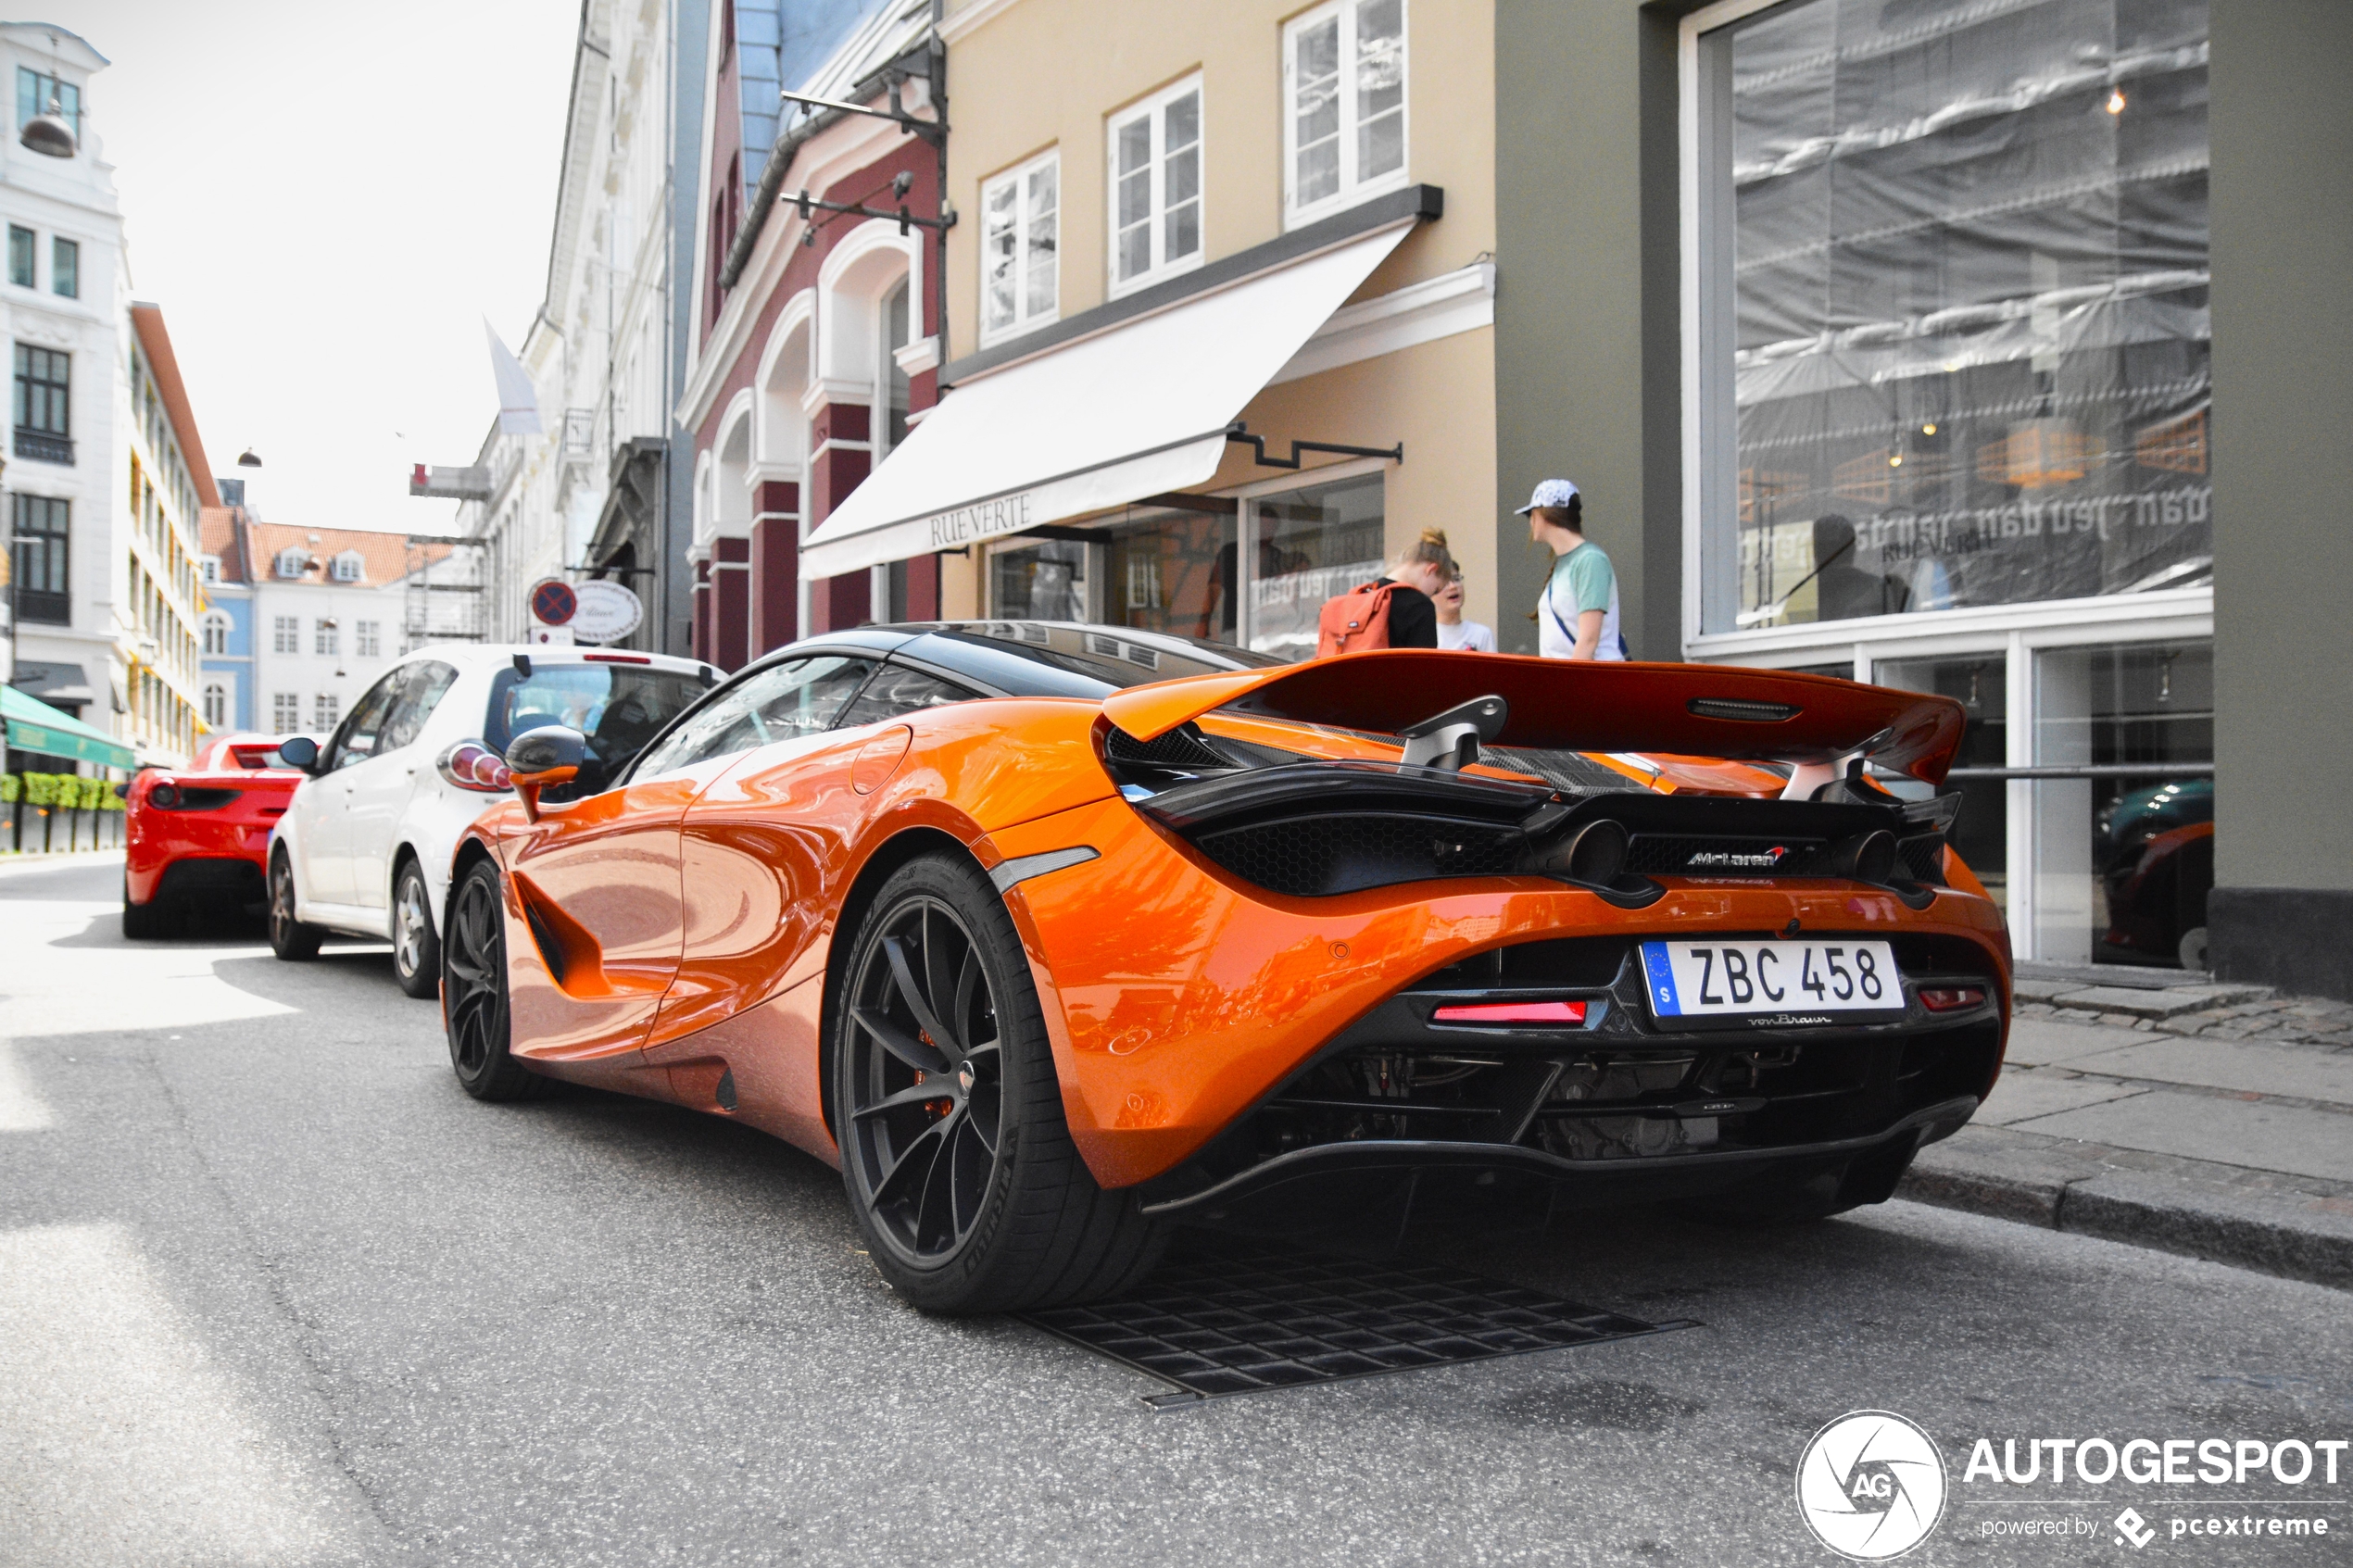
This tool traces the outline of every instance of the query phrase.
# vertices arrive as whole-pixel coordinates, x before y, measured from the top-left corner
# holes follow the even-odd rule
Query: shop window
[[[1378,473],[1264,495],[1249,501],[1253,570],[1249,589],[1250,614],[1247,645],[1254,650],[1290,659],[1311,658],[1316,649],[1319,611],[1326,600],[1382,575],[1384,569],[1384,479]]]
[[[1114,116],[1108,125],[1112,290],[1114,295],[1197,266],[1202,258],[1202,89],[1198,76]]]
[[[2038,769],[2082,769],[2084,776],[2033,781],[2034,957],[2050,960],[2203,965],[2205,903],[2213,880],[2213,700],[2211,644],[2200,640],[2045,650],[2034,661],[2034,763]]]
[[[1024,544],[993,551],[989,558],[991,614],[1009,619],[1078,621],[1095,621],[1089,600],[1089,546],[1082,542],[1055,540]]]
[[[1113,530],[1103,551],[1104,576],[1101,586],[1101,620],[1107,623],[1228,643],[1239,642],[1236,517],[1225,515],[1180,512],[1139,519]]]
[[[1871,677],[1877,685],[1950,696],[1962,704],[1968,724],[1954,766],[1964,773],[1947,786],[1963,797],[1960,813],[1949,836],[1950,843],[1996,903],[2007,909],[2008,784],[1998,776],[1968,777],[1969,771],[2000,771],[2007,765],[2007,660],[1999,652],[1940,658],[1877,660]],[[1850,674],[1851,665],[1817,672]]]
[[[1058,307],[1059,152],[1050,152],[984,183],[982,191],[982,341],[996,342],[1055,320]]]
[[[2096,0],[2022,8],[1946,0],[1869,6],[1801,0],[1695,33],[1688,82],[1696,132],[1685,153],[1700,277],[1692,322],[1704,633],[2205,585],[2212,576],[2206,0]]]
[[[1400,186],[1406,182],[1405,0],[1339,0],[1293,19],[1284,30],[1285,116],[1284,135],[1286,217],[1290,225],[1311,220],[1370,194]]]
[[[64,624],[70,623],[70,502],[66,499],[18,494],[11,496],[15,613],[28,623]]]
[[[8,228],[8,280],[12,285],[30,289],[35,286],[35,260],[37,237],[33,230],[11,223]]]

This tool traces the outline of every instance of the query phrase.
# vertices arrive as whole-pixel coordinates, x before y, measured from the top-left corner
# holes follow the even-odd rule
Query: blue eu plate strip
[[[1642,960],[1655,1011],[1662,1016],[1680,1016],[1681,1010],[1666,943],[1647,942],[1642,945]]]

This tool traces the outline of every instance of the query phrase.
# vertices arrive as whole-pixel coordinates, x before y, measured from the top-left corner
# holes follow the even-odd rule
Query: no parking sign
[[[545,625],[559,626],[569,624],[578,610],[578,597],[572,586],[560,579],[551,578],[542,580],[534,585],[529,594],[530,611],[535,620]]]

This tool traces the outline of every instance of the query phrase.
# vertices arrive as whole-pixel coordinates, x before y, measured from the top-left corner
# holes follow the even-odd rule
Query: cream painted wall
[[[951,361],[977,348],[980,182],[1052,146],[1061,148],[1060,315],[1066,320],[1108,299],[1106,116],[1199,69],[1203,82],[1205,259],[1215,260],[1282,233],[1281,25],[1310,7],[1290,0],[963,0],[949,8],[950,103],[949,193],[963,219],[950,233]],[[1407,0],[1408,178],[1445,189],[1446,216],[1408,238],[1355,296],[1369,297],[1463,267],[1495,245],[1492,0]],[[967,33],[957,19],[973,11],[994,13]]]

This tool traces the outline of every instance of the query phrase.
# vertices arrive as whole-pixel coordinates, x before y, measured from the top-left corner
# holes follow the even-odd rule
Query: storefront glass
[[[1102,620],[1108,623],[1223,642],[1237,642],[1236,517],[1226,514],[1175,512],[1114,527],[1103,550]]]
[[[2213,781],[2212,649],[2208,642],[2092,646],[2045,651],[2035,661],[2034,763],[2038,768],[2132,769],[2075,779],[2038,779],[2031,785],[2035,848],[2035,954],[2045,960],[2166,965],[2200,957],[2207,892],[2212,884]]]
[[[1977,0],[1803,0],[1702,36],[1699,164],[1703,424],[1737,433],[1703,438],[1703,630],[1712,633],[1917,611],[2206,585],[2210,580],[2207,0],[2057,0],[1994,6]]]
[[[1968,725],[1954,765],[1957,769],[2002,769],[2007,761],[2007,733],[2006,659],[1994,653],[1951,658],[1881,660],[1874,665],[1873,681],[1879,685],[1950,696],[1963,704]],[[1963,779],[1950,786],[1964,798],[1949,841],[1996,903],[2007,909],[2007,784],[1998,779]]]
[[[1248,646],[1291,660],[1314,656],[1319,613],[1326,600],[1383,574],[1384,480],[1378,473],[1258,497],[1249,502],[1256,567],[1250,588],[1251,613]]]
[[[1051,540],[995,550],[989,557],[990,614],[1008,619],[1085,621],[1093,619],[1088,605],[1088,545],[1077,541]]]

